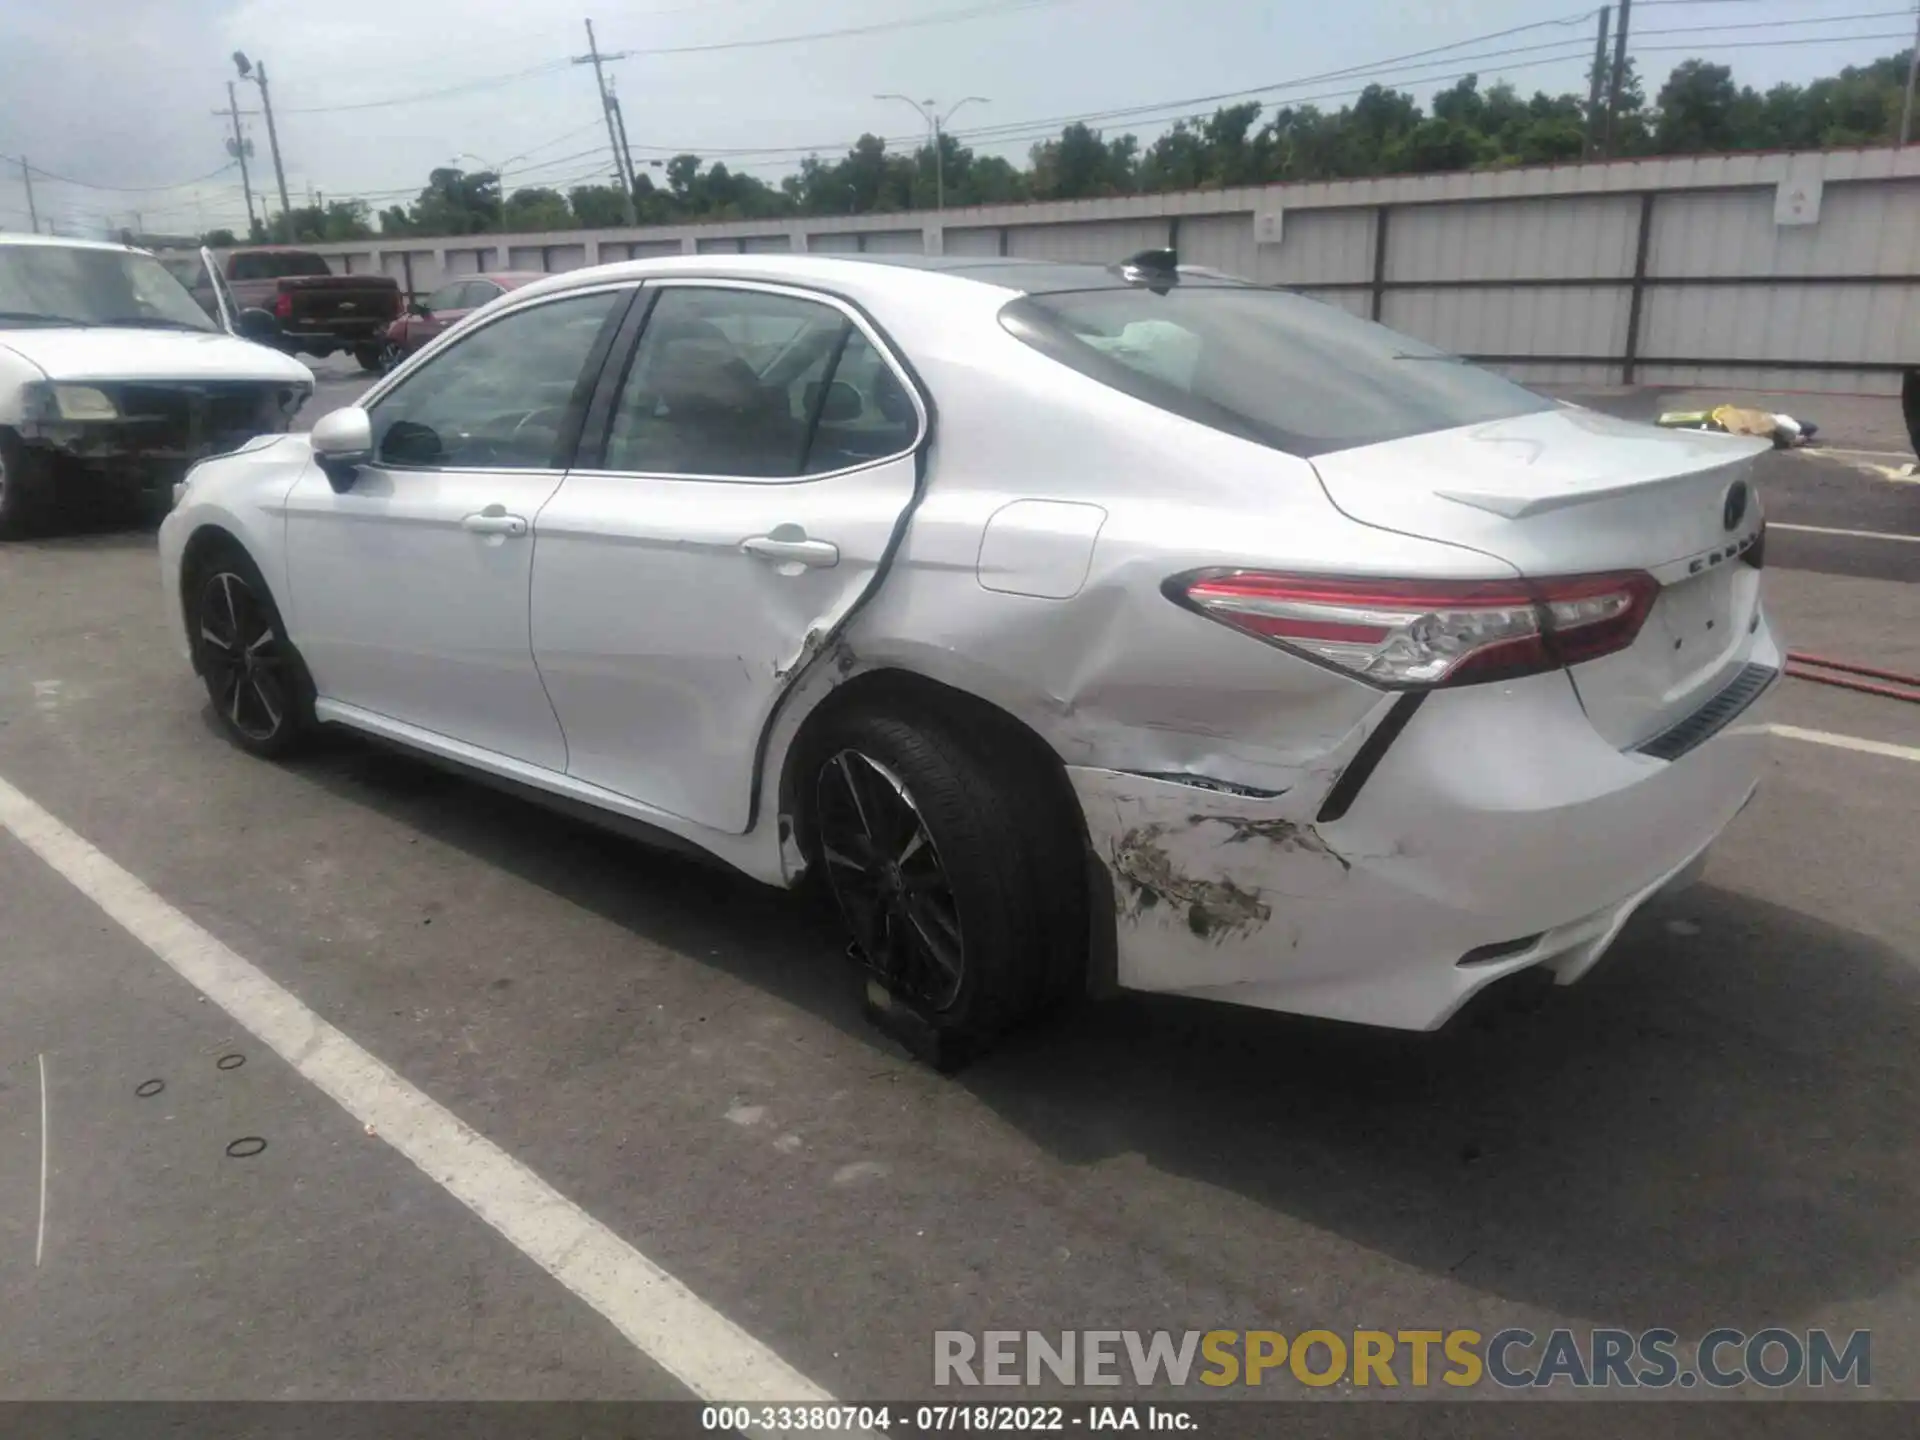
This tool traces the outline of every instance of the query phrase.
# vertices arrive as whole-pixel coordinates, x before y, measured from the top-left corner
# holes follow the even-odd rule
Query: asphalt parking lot
[[[1789,680],[1767,718],[1828,739],[1775,739],[1769,777],[1694,891],[1641,913],[1600,969],[1532,1014],[1496,1014],[1439,1035],[1385,1034],[1184,1002],[1121,997],[942,1079],[869,1029],[831,926],[795,901],[346,740],[284,769],[251,760],[220,739],[160,609],[151,537],[113,533],[0,548],[0,882],[8,942],[0,972],[0,1396],[12,1398],[669,1398],[783,1365],[842,1401],[926,1395],[936,1330],[1654,1327],[1872,1330],[1874,1395],[1920,1399],[1920,906],[1920,712],[1898,703]],[[1762,459],[1775,621],[1795,648],[1920,673],[1920,542],[1834,532],[1920,537],[1920,490],[1847,455],[1788,453]],[[318,414],[365,384],[338,360],[324,364]],[[291,1062],[256,1034],[316,1029]]]

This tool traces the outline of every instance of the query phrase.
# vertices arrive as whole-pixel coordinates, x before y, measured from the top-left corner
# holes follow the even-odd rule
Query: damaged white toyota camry
[[[307,435],[268,438],[195,468],[161,534],[165,591],[216,711],[242,747],[288,754],[320,724],[343,725],[561,805],[693,847],[774,885],[819,876],[840,906],[876,1007],[947,1056],[966,1053],[1074,992],[1116,985],[1404,1028],[1435,1028],[1493,980],[1535,966],[1568,983],[1598,959],[1637,905],[1688,878],[1755,788],[1764,742],[1750,710],[1782,665],[1760,603],[1763,520],[1748,470],[1763,441],[1639,426],[1554,402],[1330,305],[1179,266],[1158,252],[1112,268],[993,260],[694,255],[576,271],[503,296]]]

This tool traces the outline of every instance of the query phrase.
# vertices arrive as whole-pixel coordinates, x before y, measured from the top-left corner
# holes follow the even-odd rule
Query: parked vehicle
[[[189,656],[234,742],[263,757],[289,754],[322,722],[354,728],[564,806],[699,849],[774,885],[821,874],[844,916],[876,1010],[944,1064],[1081,990],[1116,984],[1395,1027],[1434,1028],[1493,981],[1529,969],[1577,979],[1649,896],[1686,882],[1756,786],[1765,747],[1749,711],[1783,663],[1760,603],[1763,521],[1748,470],[1766,441],[1637,425],[1560,404],[1324,302],[1181,270],[1163,255],[1115,266],[864,256],[688,256],[573,271],[524,288],[314,427],[196,467],[160,538],[164,584]]]
[[[423,299],[409,303],[404,313],[387,327],[378,367],[383,371],[389,370],[490,301],[546,277],[543,271],[506,271],[469,275],[450,280]]]
[[[157,512],[170,503],[173,487],[193,462],[233,448],[257,435],[283,433],[313,390],[313,375],[302,364],[241,336],[271,330],[269,317],[237,311],[220,290],[212,290],[218,319],[209,317],[153,255],[119,245],[35,236],[0,235],[0,539],[58,529],[82,512]]]
[[[383,275],[333,275],[324,256],[313,252],[275,247],[232,251],[219,260],[219,272],[230,294],[242,308],[260,308],[273,316],[279,329],[270,341],[289,355],[304,353],[323,359],[337,352],[351,352],[365,370],[378,370],[386,328],[404,309],[399,283]],[[192,288],[205,309],[213,313],[213,294],[204,273]]]

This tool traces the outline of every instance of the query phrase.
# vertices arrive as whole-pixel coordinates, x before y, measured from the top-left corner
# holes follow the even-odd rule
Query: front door
[[[583,436],[579,462],[538,518],[531,608],[535,654],[568,740],[570,776],[730,834],[747,830],[757,743],[775,703],[812,645],[831,632],[872,585],[915,489],[922,409],[866,324],[830,298],[769,286],[691,281],[663,283],[601,434]]]
[[[597,373],[600,358],[634,292],[627,286],[565,296],[511,311],[459,340],[369,405],[375,455],[341,494],[315,465],[295,484],[287,504],[290,623],[321,697],[550,770],[565,771],[566,745],[532,657],[528,613],[534,518],[561,482],[575,420]]]

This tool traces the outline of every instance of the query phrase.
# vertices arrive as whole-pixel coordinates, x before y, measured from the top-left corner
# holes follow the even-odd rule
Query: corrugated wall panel
[[[368,275],[376,273],[373,254],[369,252],[346,252],[330,257],[330,267],[336,274],[347,275]]]
[[[1505,355],[1610,356],[1624,351],[1629,300],[1626,287],[1541,286],[1515,290],[1471,289],[1390,291],[1385,296],[1383,323],[1447,350],[1463,354]]]
[[[1624,277],[1632,275],[1640,201],[1634,196],[1579,196],[1560,199],[1438,204],[1392,211],[1390,218],[1386,278],[1393,280],[1517,278]]]
[[[945,231],[943,238],[943,252],[948,255],[986,257],[999,256],[1000,232],[996,226],[991,228],[953,229]]]
[[[600,254],[602,263],[682,254],[682,243],[677,240],[656,240],[652,241],[609,241],[601,243]]]
[[[744,253],[754,254],[787,253],[792,250],[792,239],[790,235],[784,234],[750,236],[744,242]]]
[[[1309,297],[1338,307],[1363,318],[1369,318],[1371,311],[1371,293],[1363,290],[1340,290],[1315,293]]]
[[[740,253],[741,241],[736,237],[719,237],[705,236],[696,238],[696,253],[709,254],[715,253],[728,254]]]
[[[1115,263],[1141,251],[1166,246],[1170,228],[1166,219],[1123,220],[1009,228],[1009,255],[1020,258]]]
[[[898,231],[868,232],[865,237],[865,248],[868,253],[918,255],[925,253],[925,236],[921,229]]]
[[[1232,215],[1185,216],[1180,223],[1177,248],[1182,263],[1206,266],[1246,279],[1258,279],[1260,259],[1254,237],[1251,213]]]
[[[545,252],[542,247],[513,247],[509,248],[507,268],[514,270],[529,271],[540,271],[547,268]]]
[[[1599,386],[1616,384],[1619,379],[1619,367],[1600,364],[1564,364],[1529,362],[1489,367],[1523,385],[1543,387],[1564,386]]]
[[[1289,211],[1283,219],[1282,244],[1257,246],[1255,279],[1265,283],[1286,284],[1366,280],[1372,279],[1375,214],[1373,209],[1342,211]],[[1250,236],[1252,219],[1246,219]]]
[[[1873,363],[1915,363],[1914,338],[1920,335],[1920,285],[1889,283],[1852,285],[1729,286],[1685,285],[1652,287],[1645,293],[1640,350],[1650,363],[1661,359],[1704,360],[1727,358],[1792,361],[1851,361]]]
[[[1762,367],[1689,367],[1650,365],[1636,370],[1637,383],[1680,389],[1728,390],[1753,399],[1771,393],[1789,397],[1803,392],[1898,397],[1902,382],[1898,373],[1814,370]],[[1819,412],[1790,399],[1781,407],[1791,411],[1807,409],[1807,418],[1819,423]]]
[[[546,256],[546,268],[554,273],[583,268],[587,265],[587,253],[585,244],[577,245],[558,245],[547,247]]]
[[[1726,193],[1662,195],[1655,204],[1647,273],[1658,276],[1868,274],[1920,274],[1920,181],[1833,185],[1823,192],[1819,223],[1807,226],[1777,226],[1774,221],[1774,187]]]
[[[853,253],[859,249],[858,236],[852,233],[817,233],[810,235],[808,247],[811,252],[824,254]]]
[[[450,276],[473,274],[492,268],[496,252],[492,247],[479,248],[449,248],[445,251],[446,273]]]
[[[438,286],[442,279],[442,270],[438,259],[434,252],[426,250],[406,251],[391,250],[382,252],[382,267],[384,273],[398,282],[404,290],[408,283],[409,261],[414,292],[422,294]]]

